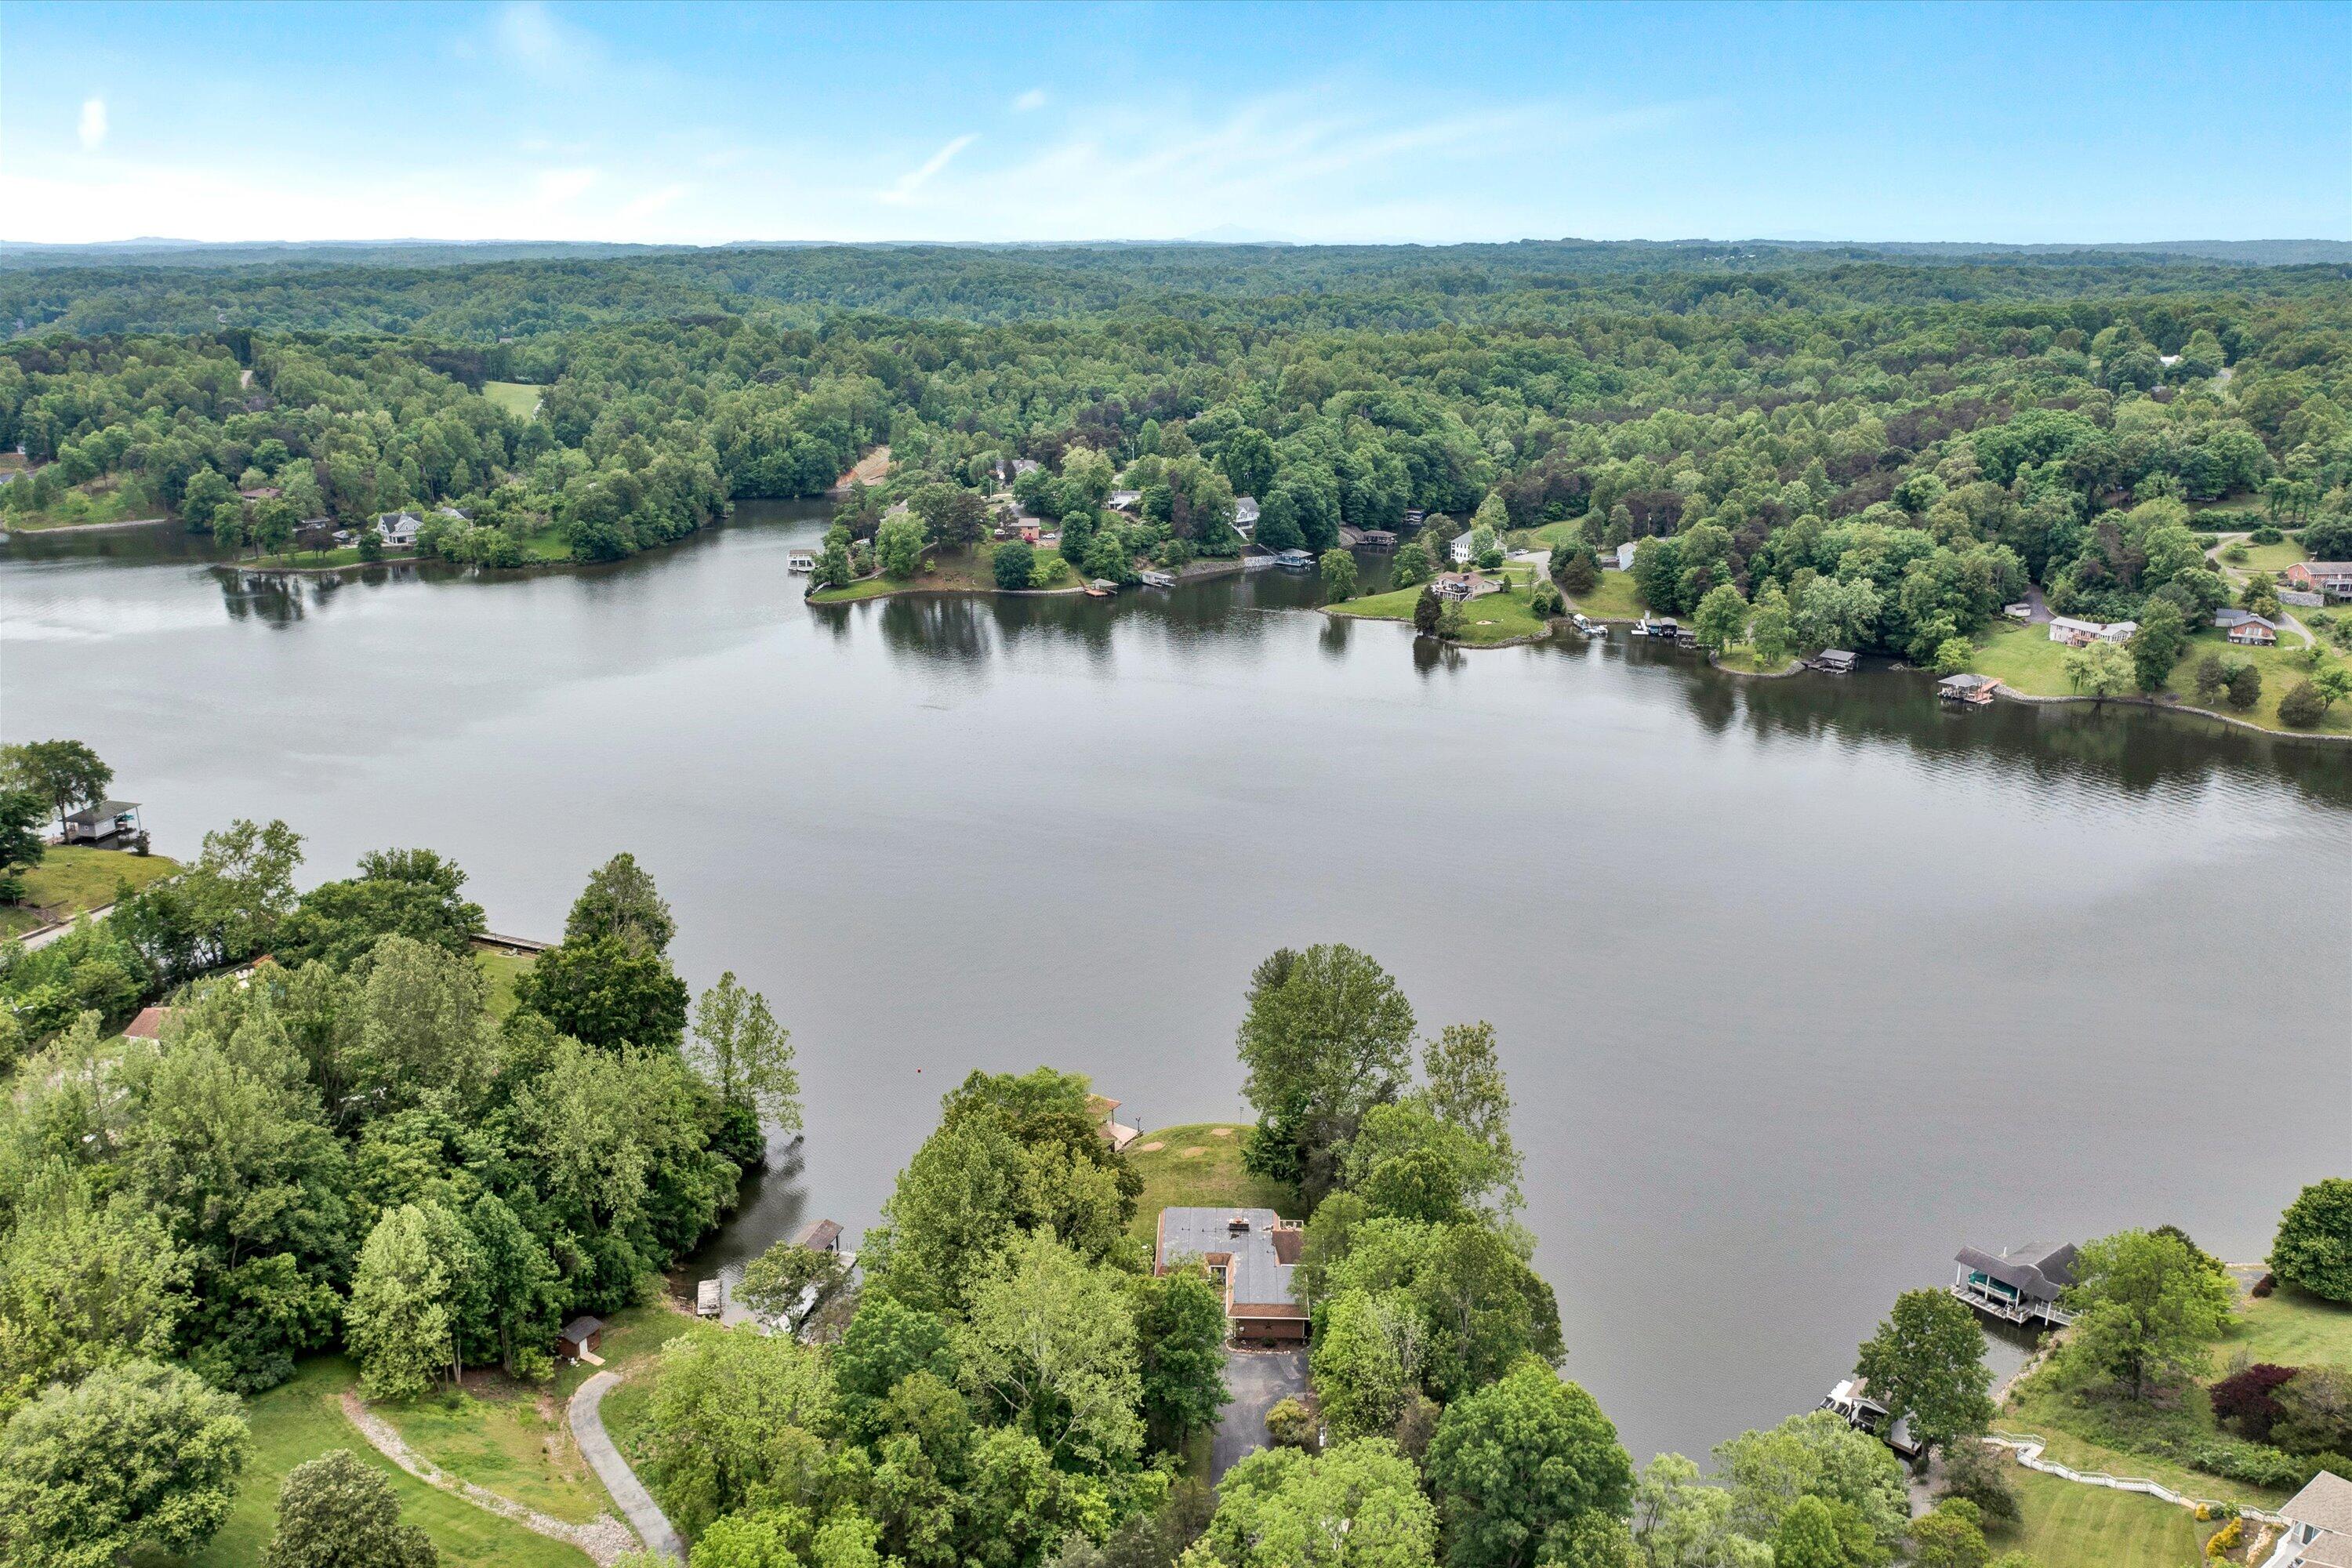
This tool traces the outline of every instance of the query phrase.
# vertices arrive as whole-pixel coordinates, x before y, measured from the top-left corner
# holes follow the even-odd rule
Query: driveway
[[[649,1552],[655,1556],[683,1563],[688,1555],[669,1521],[612,1442],[601,1419],[601,1399],[621,1380],[610,1372],[599,1372],[582,1384],[570,1400],[569,1420],[576,1443]]]
[[[1308,1387],[1307,1351],[1244,1352],[1228,1348],[1224,1359],[1224,1379],[1231,1399],[1223,1413],[1213,1440],[1212,1479],[1221,1479],[1229,1468],[1248,1454],[1266,1446],[1265,1414],[1285,1396],[1304,1394]]]

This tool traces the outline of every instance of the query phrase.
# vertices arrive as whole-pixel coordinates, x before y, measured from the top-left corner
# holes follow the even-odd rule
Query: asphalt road
[[[610,1372],[599,1372],[585,1381],[572,1395],[569,1406],[569,1420],[576,1443],[649,1552],[657,1557],[685,1563],[688,1555],[669,1521],[612,1442],[601,1419],[601,1399],[621,1380]]]
[[[1213,1479],[1221,1479],[1228,1469],[1248,1454],[1266,1445],[1265,1419],[1267,1411],[1286,1395],[1303,1394],[1307,1389],[1307,1358],[1306,1351],[1244,1352],[1229,1349],[1225,1352],[1224,1375],[1231,1400],[1223,1412],[1212,1443]]]

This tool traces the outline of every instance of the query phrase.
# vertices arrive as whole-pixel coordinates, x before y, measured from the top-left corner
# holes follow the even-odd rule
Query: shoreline
[[[42,537],[87,532],[123,531],[167,524],[176,521],[166,516],[101,522],[70,524],[48,527],[9,527],[0,521],[0,531],[11,536]]]

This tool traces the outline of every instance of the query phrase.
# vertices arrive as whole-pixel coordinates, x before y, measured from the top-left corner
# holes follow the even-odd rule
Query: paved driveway
[[[1284,1397],[1304,1394],[1307,1388],[1307,1352],[1303,1350],[1274,1352],[1244,1352],[1229,1349],[1225,1352],[1224,1380],[1232,1401],[1224,1407],[1213,1440],[1213,1479],[1221,1479],[1228,1469],[1246,1455],[1266,1446],[1265,1413]]]
[[[572,1433],[583,1457],[596,1472],[648,1551],[657,1557],[685,1563],[688,1555],[668,1521],[611,1441],[601,1418],[601,1399],[621,1381],[610,1372],[599,1372],[582,1384],[570,1400],[569,1419]]]

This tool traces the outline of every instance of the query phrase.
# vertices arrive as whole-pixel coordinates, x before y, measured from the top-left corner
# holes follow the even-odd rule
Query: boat
[[[814,551],[803,548],[797,548],[789,552],[787,557],[787,568],[789,573],[802,574],[813,573],[816,563],[816,556]]]

